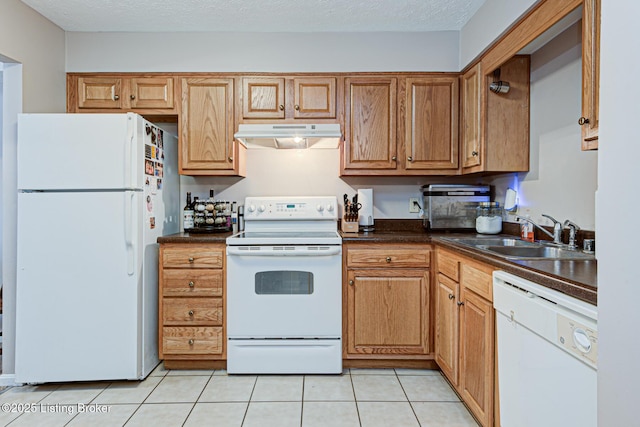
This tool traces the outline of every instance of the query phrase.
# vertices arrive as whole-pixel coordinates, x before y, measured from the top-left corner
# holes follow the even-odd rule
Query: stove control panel
[[[299,196],[295,197],[247,197],[245,200],[245,221],[258,220],[290,220],[294,219],[301,220],[330,220],[337,221],[337,198],[334,196]]]

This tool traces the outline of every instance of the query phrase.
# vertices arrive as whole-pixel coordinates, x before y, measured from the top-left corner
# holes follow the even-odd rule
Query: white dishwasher
[[[562,427],[577,426],[584,427],[597,426],[597,307],[582,301],[503,271],[495,271],[493,275],[493,295],[496,312],[500,417],[501,427]]]

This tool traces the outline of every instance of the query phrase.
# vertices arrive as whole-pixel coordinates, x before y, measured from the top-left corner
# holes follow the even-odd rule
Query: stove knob
[[[254,212],[256,209],[255,205],[250,205],[248,208],[248,212]]]
[[[324,206],[323,206],[320,204],[317,205],[317,210],[320,212],[324,211]]]
[[[327,207],[327,211],[332,212],[334,208],[332,204],[328,204]]]
[[[264,212],[266,209],[265,205],[261,205],[258,207],[258,211],[260,212]]]

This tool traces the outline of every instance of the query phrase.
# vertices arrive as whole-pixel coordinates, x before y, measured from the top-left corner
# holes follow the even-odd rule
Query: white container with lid
[[[476,232],[484,234],[499,234],[502,230],[502,215],[503,211],[498,202],[480,202],[478,207],[476,209]]]

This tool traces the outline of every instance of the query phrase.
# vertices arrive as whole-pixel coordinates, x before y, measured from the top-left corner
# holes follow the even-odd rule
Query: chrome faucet
[[[547,218],[553,222],[553,233],[551,236],[553,239],[553,243],[558,244],[562,244],[562,232],[563,228],[562,223],[559,222],[549,215],[545,214],[542,214],[542,216]]]
[[[577,247],[575,240],[576,238],[576,234],[580,229],[580,227],[576,225],[576,224],[569,220],[567,220],[563,223],[565,227],[569,227],[569,238],[568,247],[571,249],[576,249]]]
[[[561,240],[562,232],[562,224],[554,219],[548,215],[542,213],[542,216],[546,217],[554,222],[554,232],[552,233],[546,230],[546,229],[539,225],[529,218],[518,216],[515,220],[524,220],[530,223],[536,227],[547,235],[553,239],[554,244],[562,244],[562,238]]]

